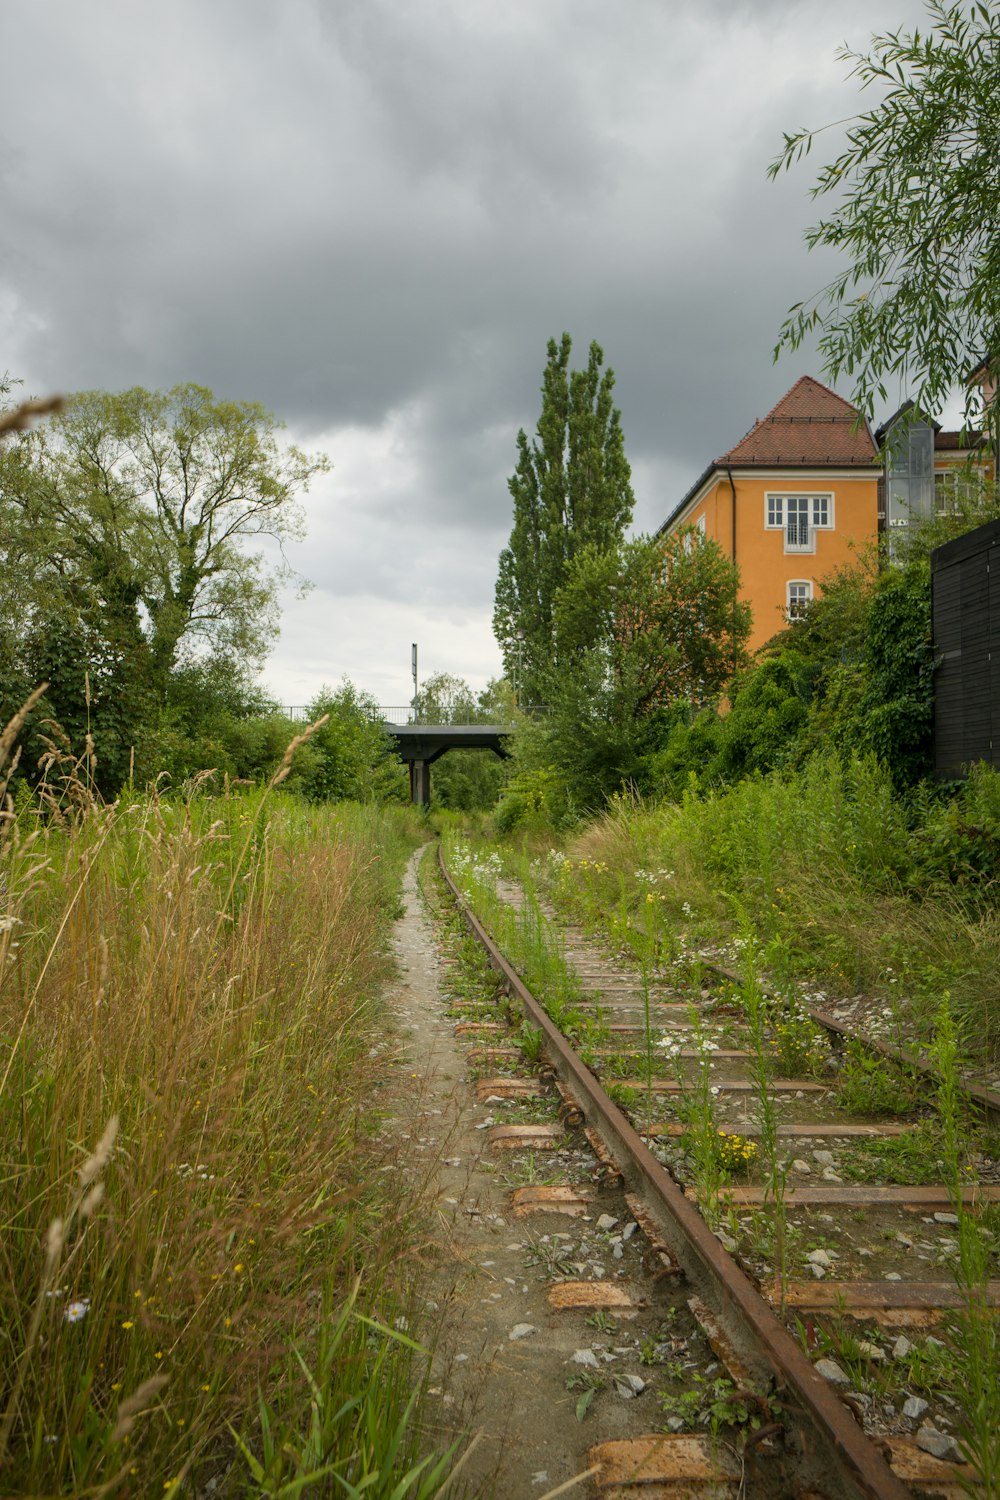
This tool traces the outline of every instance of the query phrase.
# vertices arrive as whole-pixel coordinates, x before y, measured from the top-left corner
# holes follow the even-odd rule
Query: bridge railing
[[[411,705],[380,706],[378,712],[383,722],[400,727],[427,725],[446,723],[454,725],[497,724],[498,714],[485,709],[474,710],[474,717],[466,713],[456,718],[457,709],[444,710],[440,708],[425,710],[415,708]],[[309,716],[308,706],[296,705],[285,706],[282,711],[292,722],[305,722]],[[526,705],[516,712],[532,717],[542,717],[548,713],[548,705]]]

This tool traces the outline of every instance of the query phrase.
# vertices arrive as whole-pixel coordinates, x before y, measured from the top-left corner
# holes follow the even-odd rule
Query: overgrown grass
[[[318,1470],[339,1475],[338,1493],[429,1495],[428,1476],[394,1490],[415,1460],[418,1424],[410,1419],[409,1347],[393,1327],[407,1309],[399,1255],[414,1207],[379,1139],[379,1093],[390,1051],[378,995],[389,970],[387,940],[403,859],[416,842],[410,813],[349,806],[312,808],[274,791],[170,803],[150,797],[108,808],[78,800],[71,817],[22,809],[0,829],[0,1484],[4,1494],[144,1495],[194,1492],[214,1478],[218,1495],[313,1493],[297,1482]]]
[[[734,900],[747,912],[768,954],[780,954],[783,979],[811,978],[839,994],[868,993],[899,1001],[931,1031],[941,991],[948,989],[964,1044],[983,1062],[1000,1061],[1000,776],[982,768],[952,802],[935,800],[930,794],[905,804],[894,794],[889,776],[872,762],[857,760],[845,766],[834,756],[817,756],[799,771],[746,780],[733,788],[702,794],[693,790],[679,802],[648,806],[621,801],[574,839],[552,888],[554,897],[580,916],[598,906],[608,913],[621,905],[623,887],[636,912],[655,872],[665,922],[684,921],[691,941],[734,931]]]

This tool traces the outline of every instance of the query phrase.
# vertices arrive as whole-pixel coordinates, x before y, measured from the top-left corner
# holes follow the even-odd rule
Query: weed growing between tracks
[[[938,1113],[941,1125],[946,1176],[958,1225],[958,1258],[955,1273],[963,1304],[950,1321],[949,1330],[956,1356],[952,1372],[952,1390],[960,1403],[960,1441],[979,1478],[983,1494],[993,1500],[1000,1494],[1000,1312],[988,1299],[991,1236],[975,1214],[968,1211],[962,1195],[970,1180],[962,1148],[963,1122],[958,1065],[959,1047],[948,995],[944,995],[938,1012],[934,1056],[938,1077]]]
[[[375,1137],[389,1049],[377,995],[388,973],[386,938],[404,855],[414,842],[408,817],[353,807],[312,809],[290,798],[252,794],[169,802],[152,796],[104,808],[80,793],[71,812],[43,815],[22,804],[0,840],[0,1120],[6,1160],[0,1179],[0,1488],[5,1494],[118,1496],[188,1493],[214,1479],[217,1495],[273,1493],[321,1473],[387,1496],[415,1459],[416,1419],[410,1403],[410,1354],[393,1324],[407,1311],[405,1285],[395,1263],[414,1208]],[[432,1463],[405,1494],[433,1494]]]
[[[907,1036],[931,1031],[941,992],[947,988],[967,1046],[987,1067],[1000,1065],[1000,908],[996,860],[983,859],[983,852],[1000,846],[1000,775],[983,767],[950,802],[930,795],[905,804],[894,795],[888,775],[870,762],[817,757],[801,768],[718,791],[690,790],[680,802],[646,806],[622,800],[538,867],[553,901],[592,929],[609,930],[611,912],[633,916],[654,878],[665,922],[683,930],[688,953],[732,936],[732,896],[749,914],[780,988],[792,980],[809,980],[843,996],[862,991],[905,1009]]]

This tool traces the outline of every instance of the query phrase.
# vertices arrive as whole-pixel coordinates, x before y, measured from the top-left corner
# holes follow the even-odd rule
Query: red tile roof
[[[721,465],[788,465],[873,466],[878,464],[878,452],[867,422],[859,417],[857,409],[833,391],[811,377],[803,375],[763,420],[758,420],[742,440],[715,462]]]

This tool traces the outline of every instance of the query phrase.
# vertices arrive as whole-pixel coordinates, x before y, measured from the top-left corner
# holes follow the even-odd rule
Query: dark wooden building
[[[1000,769],[1000,521],[992,521],[936,549],[931,555],[933,636],[937,664],[935,676],[935,769],[939,777],[960,777],[968,765],[979,760]]]

